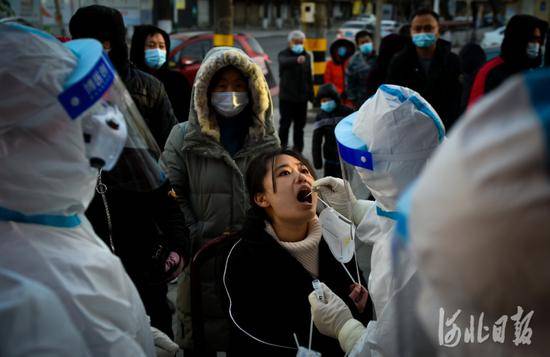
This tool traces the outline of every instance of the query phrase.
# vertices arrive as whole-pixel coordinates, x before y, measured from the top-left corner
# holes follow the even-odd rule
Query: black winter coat
[[[328,86],[322,85],[317,96],[319,99],[328,97],[334,99],[338,106],[331,112],[320,111],[315,120],[312,142],[312,153],[314,168],[321,169],[323,165],[323,159],[335,163],[339,163],[339,157],[334,130],[339,121],[352,113],[352,109],[340,103],[338,94],[332,86]],[[321,146],[322,148],[322,156],[321,153]]]
[[[295,102],[305,102],[313,100],[313,82],[311,70],[311,59],[309,54],[305,51],[300,54],[296,54],[288,48],[278,54],[280,85],[280,89],[279,96],[280,100]],[[297,58],[302,55],[305,56],[306,60],[302,65],[297,62]]]
[[[175,198],[170,195],[171,186],[168,180],[156,190],[148,192],[140,192],[124,190],[109,183],[108,172],[102,174],[104,182],[107,186],[106,198],[112,223],[112,237],[115,249],[115,254],[119,256],[127,272],[140,291],[151,284],[159,284],[163,277],[158,274],[158,263],[165,263],[157,261],[153,257],[161,244],[168,251],[177,251],[185,260],[190,250],[190,244],[187,227],[185,225],[183,215]],[[104,204],[100,195],[96,193],[86,213],[96,233],[106,244],[110,246],[109,231]]]
[[[421,64],[417,55],[415,46],[410,44],[403,50],[395,55],[389,66],[386,83],[399,85],[407,87],[416,91],[426,99],[434,108],[442,120],[446,128],[450,128],[459,115],[460,109],[461,94],[462,90],[459,78],[460,74],[460,66],[458,56],[450,51],[452,49],[449,42],[439,39],[437,41],[435,54],[430,66],[428,73],[426,74]]]
[[[163,83],[163,84],[172,106],[173,111],[179,123],[180,122],[184,122],[188,120],[191,94],[191,86],[184,75],[177,71],[168,69],[167,64],[166,64],[153,74]]]
[[[158,79],[138,69],[134,66],[129,64],[121,77],[136,106],[156,141],[162,151],[173,126],[177,124],[177,120],[172,109],[170,102],[163,85]]]
[[[312,285],[314,278],[295,258],[262,229],[243,233],[243,238],[235,244],[227,260],[225,283],[231,302],[231,314],[240,327],[255,337],[269,343],[286,346],[290,348],[277,347],[258,342],[244,333],[233,324],[230,352],[237,356],[296,356],[296,349],[293,334],[294,332],[302,346],[307,346],[311,317],[308,296],[313,290]],[[372,304],[368,304],[363,314],[359,314],[349,296],[351,281],[340,263],[336,261],[322,238],[319,247],[319,280],[327,285],[348,304],[355,318],[366,324],[372,317]],[[312,348],[326,356],[344,356],[337,340],[323,335],[314,327],[313,331]],[[350,271],[354,270],[353,261],[348,264]]]

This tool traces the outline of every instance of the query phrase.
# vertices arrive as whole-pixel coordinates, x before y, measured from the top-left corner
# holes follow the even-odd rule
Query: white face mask
[[[351,228],[350,223],[346,222],[347,220],[330,207],[326,207],[319,215],[319,221],[322,227],[323,237],[329,248],[336,260],[342,263],[348,263],[353,258],[355,251],[355,245],[351,235]]]
[[[537,58],[539,54],[540,48],[540,44],[535,42],[536,43],[529,42],[527,45],[527,54],[528,58],[533,59]]]
[[[248,92],[213,92],[211,98],[211,103],[214,108],[216,112],[225,117],[233,117],[239,114],[246,106],[249,102]]]

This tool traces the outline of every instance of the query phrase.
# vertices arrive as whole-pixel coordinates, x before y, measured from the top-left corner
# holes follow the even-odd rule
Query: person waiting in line
[[[304,135],[303,130],[306,122],[308,101],[313,102],[313,82],[311,68],[311,57],[304,49],[305,33],[296,30],[291,32],[288,36],[288,47],[278,54],[280,83],[279,104],[280,115],[279,132],[279,136],[282,147],[287,147],[290,127],[293,123],[293,149],[299,152],[303,150],[304,142]]]
[[[398,34],[389,34],[382,39],[380,45],[377,57],[374,64],[368,74],[366,80],[366,97],[368,98],[375,94],[381,84],[385,83],[389,66],[393,57],[405,47],[410,40],[407,36],[403,36]]]
[[[168,34],[160,28],[150,25],[135,26],[131,44],[130,59],[134,65],[139,69],[154,76],[163,83],[164,87],[169,98],[175,115],[179,123],[187,120],[189,111],[189,106],[191,94],[191,87],[184,75],[179,72],[169,68],[168,58],[168,54],[170,50],[170,38]]]
[[[542,62],[542,53],[541,48],[544,43],[545,36],[548,28],[548,23],[533,16],[529,15],[515,15],[509,21],[506,27],[502,44],[500,55],[485,64],[478,72],[476,76],[469,96],[468,107],[472,105],[483,96],[497,87],[508,78],[517,73],[540,66]]]
[[[457,55],[451,52],[451,44],[440,38],[440,32],[439,15],[431,10],[425,8],[417,10],[411,19],[410,33],[412,41],[406,48],[394,56],[387,73],[386,83],[399,85],[415,90],[431,104],[440,116],[446,128],[450,128],[459,116],[461,88],[459,79],[460,73],[459,59]]]
[[[356,33],[355,40],[358,51],[349,59],[345,79],[345,89],[346,97],[352,102],[354,109],[358,109],[368,97],[366,90],[366,79],[376,59],[372,34],[367,31],[363,30]]]
[[[129,62],[125,37],[126,31],[121,13],[115,9],[98,5],[79,8],[70,21],[69,28],[73,38],[94,38],[100,41],[138,108],[135,115],[141,115],[147,126],[140,133],[148,145],[124,151],[112,172],[100,172],[97,189],[92,201],[85,212],[98,236],[110,246],[112,251],[120,258],[127,272],[138,290],[153,325],[172,337],[172,315],[167,298],[167,282],[175,277],[181,270],[189,249],[188,233],[183,222],[183,215],[177,203],[170,193],[172,189],[169,181],[156,162],[170,130],[176,121],[162,84],[155,78],[141,71]],[[145,156],[145,165],[139,167],[132,164],[136,157]]]
[[[323,79],[325,84],[329,83],[333,84],[341,97],[341,100],[347,104],[345,96],[345,74],[349,58],[351,58],[355,52],[355,46],[353,42],[344,38],[342,38],[334,41],[330,46],[329,52],[331,58],[327,61]],[[350,106],[351,102],[349,102]]]
[[[160,148],[162,150],[172,127],[178,123],[172,109],[170,101],[161,82],[151,75],[144,72],[131,63],[128,56],[128,47],[126,43],[126,29],[122,15],[117,9],[100,5],[91,5],[78,9],[69,21],[69,30],[73,39],[92,38],[101,42],[117,72],[131,96],[136,106]]]
[[[259,66],[241,50],[228,47],[216,47],[208,52],[196,76],[189,120],[174,127],[167,142],[162,161],[173,184],[181,208],[185,217],[185,224],[189,227],[193,255],[205,244],[224,233],[238,231],[242,226],[248,206],[244,175],[246,168],[254,157],[279,147],[272,120],[272,103],[268,85]],[[229,343],[229,324],[222,306],[221,289],[218,285],[220,273],[211,265],[207,265],[202,279],[204,308],[208,313],[205,319],[205,338],[208,352],[226,351]],[[185,274],[179,285],[177,306],[180,331],[177,342],[186,349],[192,348],[190,299],[191,291],[189,275]]]
[[[315,120],[312,142],[312,156],[315,169],[320,169],[324,167],[324,176],[342,177],[341,172],[339,158],[334,130],[339,121],[353,112],[352,109],[342,104],[339,94],[333,84],[328,83],[320,87],[317,97],[320,103],[320,111]]]
[[[226,261],[224,276],[224,284],[229,302],[229,313],[233,322],[231,351],[238,355],[279,356],[296,356],[296,344],[293,334],[303,346],[308,346],[311,318],[308,297],[314,279],[320,279],[343,299],[358,320],[367,321],[372,317],[367,291],[352,283],[341,263],[336,260],[322,237],[322,229],[316,214],[317,194],[312,192],[314,174],[308,161],[300,154],[288,149],[282,149],[263,154],[252,162],[247,170],[246,179],[251,208],[247,216],[247,221],[240,233],[240,238],[231,249]],[[314,329],[310,347],[326,356],[338,356],[343,354],[336,340],[326,337]],[[348,265],[353,266],[353,260]]]

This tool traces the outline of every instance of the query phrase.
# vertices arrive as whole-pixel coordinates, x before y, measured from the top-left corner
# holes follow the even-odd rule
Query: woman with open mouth
[[[310,163],[297,152],[282,149],[260,155],[252,161],[247,171],[246,180],[251,206],[240,238],[231,249],[226,261],[224,281],[229,303],[229,312],[233,325],[230,351],[236,355],[287,356],[296,356],[297,343],[321,353],[324,357],[344,355],[336,340],[321,334],[312,326],[308,296],[312,289],[312,280],[318,279],[327,285],[347,303],[355,317],[365,322],[372,318],[370,303],[365,290],[353,285],[343,267],[333,256],[322,237],[322,230],[316,214],[317,194],[311,190],[315,178]],[[347,264],[354,267],[354,260]]]

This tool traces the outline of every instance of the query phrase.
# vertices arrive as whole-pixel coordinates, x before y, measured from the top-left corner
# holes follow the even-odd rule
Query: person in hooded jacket
[[[367,292],[351,281],[341,263],[334,257],[322,236],[323,230],[316,214],[317,194],[310,191],[314,180],[313,171],[308,161],[300,154],[288,149],[282,149],[262,154],[251,162],[246,174],[246,179],[251,207],[240,237],[230,250],[226,262],[223,280],[229,302],[229,312],[233,324],[230,352],[237,356],[296,356],[296,338],[302,346],[308,346],[325,356],[343,356],[336,340],[322,335],[310,325],[311,317],[307,297],[312,288],[312,280],[318,279],[334,289],[337,294],[345,299],[355,318],[365,321],[370,320],[372,312]],[[351,268],[355,265],[352,261],[346,264]]]
[[[410,30],[412,40],[407,47],[394,56],[389,67],[385,83],[398,85],[410,88],[421,94],[435,109],[443,121],[446,128],[450,128],[459,116],[460,106],[461,85],[459,80],[460,72],[459,57],[451,51],[451,44],[440,38],[439,14],[425,8],[419,10],[412,16]]]
[[[329,51],[331,58],[326,62],[326,66],[324,74],[324,83],[332,83],[336,88],[340,96],[344,95],[345,87],[345,73],[349,58],[352,57],[355,52],[355,45],[349,40],[342,38],[334,41],[331,45]],[[343,96],[342,99],[346,100]]]
[[[185,224],[189,227],[193,253],[197,252],[205,243],[225,233],[237,231],[242,227],[248,206],[247,193],[244,181],[244,173],[251,160],[256,156],[280,146],[272,121],[272,102],[268,86],[260,67],[242,51],[228,47],[216,47],[208,52],[196,76],[192,96],[189,120],[174,127],[161,158],[176,192],[179,203],[185,217]],[[229,343],[229,324],[222,302],[220,272],[212,265],[204,267],[202,276],[203,294],[203,307],[208,313],[205,319],[205,339],[208,351],[226,351]],[[192,348],[190,292],[190,281],[185,274],[179,285],[177,307],[181,330],[177,342],[185,348]]]
[[[138,69],[129,61],[126,40],[126,30],[121,13],[116,9],[100,5],[92,5],[79,8],[69,21],[69,29],[73,39],[86,38],[93,38],[101,42],[110,59],[154,137],[158,145],[162,149],[172,128],[177,122],[163,84],[153,76]]]
[[[86,215],[98,236],[109,245],[115,254],[120,257],[125,268],[139,292],[152,324],[172,338],[172,314],[167,299],[167,283],[178,275],[185,263],[189,247],[188,232],[184,224],[184,218],[175,199],[171,193],[172,188],[169,181],[160,169],[151,172],[136,170],[130,166],[132,156],[122,155],[112,172],[100,172],[96,194],[86,211]],[[150,130],[146,135],[153,135],[157,145],[150,150],[152,166],[157,167],[156,161],[160,158],[160,150],[175,120],[168,99],[161,83],[153,77],[137,69],[128,61],[125,40],[125,31],[122,17],[117,10],[97,5],[78,9],[70,22],[70,29],[73,37],[95,37],[103,41],[103,47],[108,52],[119,75],[124,82]],[[155,184],[144,184],[152,172],[154,176]],[[131,173],[139,176],[135,179],[126,176]]]
[[[168,54],[170,50],[170,38],[168,34],[160,28],[150,25],[141,25],[135,27],[130,50],[130,59],[137,68],[144,72],[151,74],[163,83],[165,89],[171,103],[172,108],[176,117],[179,122],[183,122],[187,120],[189,111],[189,105],[191,94],[191,87],[184,75],[177,71],[169,69],[167,59]]]
[[[547,22],[530,15],[515,15],[509,21],[506,27],[503,41],[501,45],[501,54],[485,64],[478,72],[475,78],[470,94],[468,102],[468,108],[483,96],[497,87],[511,76],[522,71],[538,67],[542,64],[542,53],[541,48],[544,42],[548,26]]]
[[[320,103],[320,111],[315,120],[312,142],[312,154],[314,167],[318,170],[324,167],[324,176],[342,177],[336,141],[334,134],[334,128],[339,121],[353,112],[352,109],[342,104],[338,92],[333,84],[327,83],[320,87],[317,96]]]
[[[357,52],[349,59],[345,77],[345,90],[346,96],[351,102],[354,108],[358,109],[368,97],[366,93],[366,79],[376,59],[376,56],[373,44],[373,39],[372,34],[367,31],[363,30],[357,33],[355,37]]]

